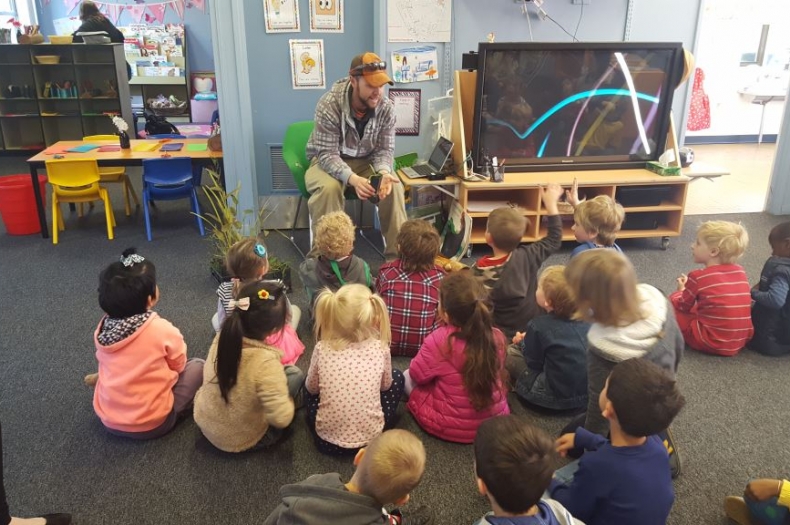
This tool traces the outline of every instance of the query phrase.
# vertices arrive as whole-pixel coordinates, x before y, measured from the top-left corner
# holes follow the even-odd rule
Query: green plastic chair
[[[289,239],[293,245],[304,259],[305,254],[296,243],[294,237],[297,221],[303,200],[309,199],[310,195],[306,188],[305,175],[310,164],[306,156],[306,146],[314,127],[314,121],[302,121],[293,123],[287,128],[283,142],[282,152],[283,158],[292,175],[300,194]],[[309,237],[312,244],[312,230]]]

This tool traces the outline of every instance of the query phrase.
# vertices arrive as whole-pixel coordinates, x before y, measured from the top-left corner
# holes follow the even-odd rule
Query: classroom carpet
[[[207,268],[211,243],[200,236],[185,202],[161,202],[153,213],[153,242],[146,241],[141,209],[125,218],[119,189],[111,187],[118,222],[114,241],[107,241],[101,204],[81,218],[66,212],[66,227],[57,246],[39,236],[10,237],[0,226],[0,418],[2,422],[5,486],[13,515],[27,516],[48,512],[72,512],[75,524],[248,524],[261,522],[278,503],[278,488],[314,474],[337,471],[347,480],[354,470],[350,458],[326,457],[317,452],[306,427],[304,409],[297,412],[291,437],[268,451],[232,455],[217,451],[204,439],[191,417],[159,441],[139,442],[115,437],[105,432],[92,409],[92,389],[83,384],[83,376],[96,370],[92,336],[101,315],[96,292],[99,272],[131,245],[156,264],[161,298],[156,310],[184,333],[191,356],[205,357],[214,334],[209,321],[216,308],[216,285]],[[785,400],[790,398],[790,358],[768,358],[747,350],[733,358],[720,358],[687,351],[680,365],[679,382],[688,404],[672,426],[682,461],[682,473],[675,483],[676,499],[669,525],[725,524],[722,503],[725,495],[740,494],[749,478],[789,476],[790,469]],[[447,443],[423,433],[401,403],[399,427],[417,433],[427,449],[427,470],[409,505],[426,504],[434,510],[437,524],[473,523],[489,508],[475,489],[472,446]],[[657,239],[624,241],[620,244],[635,265],[641,280],[668,292],[674,290],[676,276],[693,268],[690,246],[702,217],[688,216],[681,237],[673,239],[665,252]],[[751,245],[742,261],[753,283],[770,251],[766,236],[772,226],[788,218],[761,214],[721,215],[721,219],[742,221],[751,235]],[[528,416],[538,426],[555,435],[571,416],[547,414],[525,407],[511,394],[511,411]],[[272,231],[265,239],[271,252],[296,267],[302,259],[284,236]],[[298,330],[308,348],[298,365],[306,370],[314,340],[305,315]],[[382,260],[358,237],[355,251],[376,269]],[[4,159],[0,174],[25,172],[23,161]],[[304,308],[307,299],[294,270],[293,302]],[[574,244],[568,242],[547,263],[565,263]],[[407,368],[408,358],[393,358],[394,367]],[[299,230],[297,240],[305,248],[308,232]],[[473,253],[476,258],[488,252],[479,245]]]

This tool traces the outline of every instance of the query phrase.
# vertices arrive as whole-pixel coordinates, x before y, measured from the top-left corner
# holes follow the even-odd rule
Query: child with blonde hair
[[[280,361],[282,352],[267,342],[271,335],[281,331],[286,322],[288,304],[282,284],[274,281],[253,281],[240,289],[236,299],[230,301],[231,312],[211,346],[207,360],[209,364],[203,371],[203,385],[195,396],[194,418],[206,438],[219,449],[228,452],[239,452],[271,446],[285,436],[284,430],[292,421],[294,414],[294,398],[298,396],[304,380],[304,373],[295,366],[283,366]]]
[[[219,333],[224,320],[234,309],[233,304],[239,292],[244,286],[262,279],[269,272],[268,252],[265,246],[256,237],[249,237],[234,244],[229,250],[226,256],[225,266],[232,277],[232,280],[221,283],[217,290],[218,301],[217,312],[211,322],[215,330]],[[301,315],[301,311],[297,306],[290,303],[286,296],[287,310],[287,321],[280,330],[269,334],[266,343],[283,351],[282,361],[283,365],[293,365],[304,352],[304,345],[299,338],[296,332]]]
[[[587,335],[588,405],[584,425],[585,429],[606,437],[609,429],[607,420],[601,414],[598,404],[599,396],[608,376],[616,364],[624,360],[643,357],[657,364],[666,370],[674,377],[684,348],[683,338],[668,301],[660,291],[650,285],[638,282],[634,268],[625,256],[613,250],[598,249],[585,251],[572,259],[565,270],[565,276],[575,299],[578,316],[592,323]]]
[[[769,235],[769,240],[772,250],[771,256],[765,263],[762,270],[759,283],[752,288],[751,293],[754,304],[752,308],[752,320],[755,331],[754,337],[749,344],[749,348],[765,355],[778,356],[790,354],[790,222],[783,222],[772,229]]]
[[[323,453],[336,455],[354,452],[366,445],[386,428],[392,427],[395,423],[397,407],[404,388],[403,373],[391,368],[389,316],[383,300],[362,284],[347,284],[335,292],[326,289],[317,297],[315,307],[315,344],[305,384],[308,427],[313,431],[317,449]]]
[[[724,356],[734,356],[745,346],[754,333],[751,316],[751,292],[745,270],[735,262],[742,256],[748,244],[748,234],[740,224],[726,221],[707,221],[699,227],[695,243],[691,246],[694,262],[705,267],[690,272],[687,277],[684,273],[677,280],[677,291],[670,295],[677,319],[687,345],[694,350]]]
[[[494,326],[487,293],[482,283],[469,272],[456,272],[445,277],[441,284],[438,314],[444,323],[426,338],[420,350],[405,373],[409,398],[408,407],[417,422],[425,431],[442,439],[462,443],[472,443],[478,428],[482,422],[491,417],[509,414],[507,399],[507,383],[504,365],[506,341],[502,332]]]
[[[541,199],[547,211],[547,236],[535,243],[522,245],[521,241],[530,223],[523,210],[509,206],[498,208],[489,213],[485,236],[486,243],[493,249],[493,255],[481,257],[474,265],[472,271],[475,276],[481,279],[489,290],[492,303],[494,324],[510,339],[519,331],[523,331],[529,321],[540,313],[535,297],[538,269],[547,258],[561,247],[562,237],[562,226],[557,205],[563,189],[555,183],[540,188]]]
[[[625,219],[625,213],[623,207],[608,195],[599,195],[587,200],[579,201],[578,188],[578,182],[575,178],[572,189],[566,192],[566,199],[574,208],[574,223],[572,227],[576,240],[580,243],[571,253],[571,258],[589,249],[602,248],[610,248],[622,253],[622,251],[615,241]]]
[[[585,407],[587,403],[587,334],[591,324],[576,318],[576,307],[572,293],[564,275],[565,268],[562,264],[546,267],[540,274],[536,296],[537,302],[547,313],[531,320],[525,333],[520,331],[513,339],[513,345],[509,346],[506,366],[519,397],[534,405],[551,410],[566,410]]]
[[[349,482],[344,483],[338,473],[319,474],[311,476],[302,482],[284,486],[279,490],[283,502],[264,520],[264,525],[304,523],[342,523],[346,525],[429,523],[428,513],[424,511],[425,517],[393,511],[391,516],[381,509],[386,505],[404,505],[409,501],[411,492],[420,482],[425,468],[426,456],[424,447],[418,437],[405,430],[395,429],[384,432],[372,439],[366,447],[359,450],[353,460],[355,471]]]
[[[318,254],[317,258],[308,257],[299,267],[299,272],[306,289],[309,303],[313,304],[316,295],[325,287],[335,292],[344,284],[359,283],[373,289],[373,282],[369,265],[362,259],[353,254],[355,235],[355,227],[350,217],[344,211],[336,211],[320,217],[316,223],[314,245],[314,251]]]
[[[382,264],[376,283],[376,290],[385,302],[389,312],[392,335],[391,354],[413,357],[417,353],[425,337],[434,329],[436,321],[436,309],[439,299],[439,287],[445,274],[444,270],[435,264],[435,259],[439,252],[441,241],[438,233],[432,224],[427,221],[413,218],[402,225],[397,238],[399,259]]]
[[[123,252],[122,256],[102,271],[99,278],[99,304],[106,314],[100,321],[94,333],[98,373],[86,376],[86,383],[95,384],[93,404],[96,413],[107,430],[114,435],[142,440],[161,437],[174,428],[180,417],[187,412],[201,383],[204,360],[196,358],[187,359],[187,345],[180,331],[152,310],[158,302],[160,296],[156,278],[156,269],[153,263],[130,248]]]

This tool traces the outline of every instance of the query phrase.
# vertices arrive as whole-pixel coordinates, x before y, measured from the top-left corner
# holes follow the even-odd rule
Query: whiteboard
[[[74,33],[81,25],[81,20],[77,17],[67,17],[63,18],[53,19],[53,24],[56,35],[70,35]]]
[[[388,42],[451,42],[451,6],[452,0],[387,0]]]

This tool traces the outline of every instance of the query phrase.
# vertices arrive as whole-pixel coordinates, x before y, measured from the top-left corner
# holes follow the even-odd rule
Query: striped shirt
[[[672,294],[671,299],[674,306],[680,312],[696,314],[696,319],[690,324],[694,339],[705,346],[705,350],[722,355],[731,355],[743,348],[753,335],[753,327],[751,317],[751,300],[750,287],[745,271],[739,264],[721,264],[689,272],[685,290],[681,293]]]

